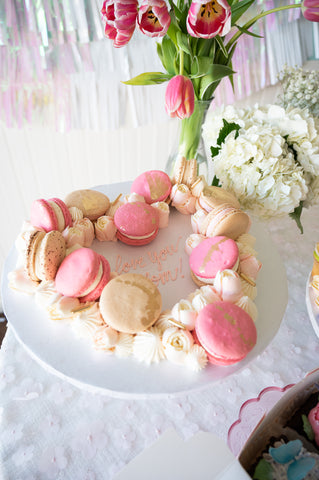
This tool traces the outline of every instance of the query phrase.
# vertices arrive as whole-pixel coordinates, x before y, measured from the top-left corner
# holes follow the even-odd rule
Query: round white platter
[[[309,317],[312,325],[317,336],[319,337],[319,307],[315,302],[317,296],[314,289],[311,286],[312,276],[311,272],[307,280],[306,291],[306,304]]]
[[[286,272],[282,261],[269,236],[258,222],[254,221],[250,232],[256,237],[256,250],[263,265],[257,280],[258,295],[256,299],[259,315],[257,322],[257,344],[247,357],[236,365],[225,367],[215,366],[210,364],[200,372],[194,372],[182,366],[178,366],[166,361],[148,366],[137,361],[131,357],[124,359],[95,350],[90,343],[76,337],[69,324],[50,320],[47,311],[36,304],[33,297],[13,290],[8,285],[7,274],[16,268],[17,254],[14,246],[6,259],[2,280],[2,297],[5,314],[18,339],[36,360],[43,365],[46,369],[80,387],[123,398],[149,398],[178,395],[201,389],[240,370],[257,357],[267,346],[276,335],[286,308],[288,297]],[[184,241],[191,232],[190,215],[183,215],[171,208],[169,227],[159,231],[157,238],[149,245],[137,247],[128,246],[118,242],[100,242],[94,240],[92,248],[105,256],[110,262],[111,270],[121,272],[128,271],[136,273],[147,274],[157,283],[163,299],[163,311],[172,306],[197,288],[191,279],[188,264],[188,257],[184,249]],[[130,192],[130,182],[94,187],[108,196],[112,202],[120,193],[125,194]]]

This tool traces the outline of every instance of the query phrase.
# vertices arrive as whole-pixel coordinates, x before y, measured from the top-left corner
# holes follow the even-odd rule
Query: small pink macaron
[[[159,214],[157,210],[145,202],[130,202],[124,204],[116,210],[114,217],[114,223],[118,230],[117,233],[117,238],[124,243],[137,246],[140,245],[145,245],[151,242],[157,235],[159,227]]]
[[[32,204],[31,208],[30,221],[33,226],[48,232],[55,230],[62,232],[66,227],[71,227],[73,222],[72,223],[72,218],[69,210],[65,203],[60,199],[56,198],[53,198],[48,200],[42,199],[35,200]]]
[[[144,197],[146,203],[150,204],[155,202],[164,201],[169,197],[171,190],[172,186],[171,181],[169,177],[165,172],[158,170],[150,170],[139,175],[134,181],[131,187],[131,191]]]
[[[100,296],[104,287],[110,279],[110,267],[109,263],[103,256],[88,248],[83,247],[74,251],[63,260],[56,274],[55,283],[56,290],[64,296],[73,297],[78,297],[81,302],[91,302],[97,300]]]
[[[189,263],[193,279],[197,285],[209,284],[213,284],[217,272],[223,270],[228,269],[237,270],[239,263],[239,254],[238,247],[235,241],[224,236],[217,236],[215,237],[207,238],[199,243],[192,251],[189,258]]]
[[[206,305],[198,314],[195,325],[196,339],[205,350],[207,352],[209,361],[214,364],[228,366],[243,360],[256,344],[257,338],[257,331],[254,323],[251,317],[242,309],[233,303],[224,301]]]

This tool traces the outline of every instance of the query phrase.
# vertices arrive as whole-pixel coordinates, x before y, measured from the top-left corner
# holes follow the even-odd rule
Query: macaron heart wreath
[[[181,162],[177,174],[171,180],[165,172],[151,170],[140,175],[133,182],[130,195],[126,195],[122,201],[119,196],[113,203],[103,193],[93,190],[78,190],[70,193],[64,201],[55,198],[48,200],[40,199],[33,202],[31,209],[31,223],[36,230],[28,235],[28,258],[26,268],[29,278],[36,282],[55,280],[55,290],[64,297],[76,298],[83,304],[97,303],[99,312],[107,328],[133,336],[150,331],[162,314],[168,323],[169,335],[161,335],[161,341],[172,337],[170,349],[182,349],[184,340],[191,350],[194,338],[208,357],[200,362],[202,368],[208,360],[219,365],[229,365],[242,360],[256,343],[256,329],[253,321],[242,305],[247,304],[253,310],[247,299],[239,305],[222,298],[222,291],[226,289],[229,300],[240,298],[240,254],[236,240],[250,230],[250,217],[240,209],[237,199],[230,193],[219,187],[209,187],[203,178],[196,175],[196,162],[187,163]],[[189,296],[190,300],[181,300],[168,313],[162,312],[162,299],[159,289],[143,275],[124,273],[117,276],[111,275],[110,264],[104,256],[85,246],[76,245],[67,250],[64,235],[67,229],[76,225],[75,216],[92,223],[95,233],[100,218],[114,232],[114,236],[96,236],[100,241],[117,240],[132,246],[146,245],[153,241],[158,234],[159,228],[167,227],[170,202],[179,212],[191,215],[191,225],[194,233],[189,236],[185,249],[189,257],[190,272],[194,283],[203,289],[204,299],[199,298],[195,301],[197,290]],[[245,253],[246,264],[252,269],[250,258],[253,254],[250,246]],[[226,280],[217,276],[224,271],[228,271],[231,278],[225,287]],[[236,295],[232,295],[232,288],[236,283]],[[253,266],[254,280],[258,268]],[[179,195],[176,195],[176,188],[180,186]],[[178,332],[185,332],[181,339]],[[197,350],[192,358],[200,355]]]

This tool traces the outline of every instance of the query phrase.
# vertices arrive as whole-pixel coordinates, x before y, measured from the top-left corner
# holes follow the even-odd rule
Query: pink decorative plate
[[[290,388],[294,386],[294,384],[290,384],[282,388],[273,386],[274,387],[267,387],[260,392],[257,398],[253,398],[246,401],[244,403],[241,407],[239,413],[239,418],[233,423],[228,432],[228,437],[227,442],[230,449],[236,457],[239,455],[247,440],[272,408]]]

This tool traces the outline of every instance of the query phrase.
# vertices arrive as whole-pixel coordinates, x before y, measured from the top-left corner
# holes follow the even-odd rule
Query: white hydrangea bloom
[[[209,114],[203,127],[203,136],[207,152],[211,146],[217,147],[217,140],[225,118],[228,122],[234,122],[241,127],[238,133],[234,131],[230,133],[222,144],[218,154],[214,159],[214,172],[221,182],[222,186],[234,194],[239,200],[243,208],[258,216],[265,218],[290,214],[303,201],[306,207],[319,201],[319,183],[317,179],[319,172],[319,120],[311,116],[308,111],[290,107],[286,110],[280,106],[276,105],[257,106],[244,109],[236,109],[232,106],[222,107]]]

